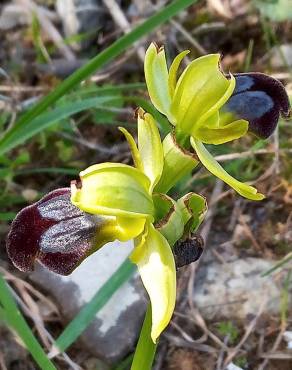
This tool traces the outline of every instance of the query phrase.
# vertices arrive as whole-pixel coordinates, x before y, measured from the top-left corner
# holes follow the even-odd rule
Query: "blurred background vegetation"
[[[163,134],[167,128],[166,120],[150,106],[144,83],[143,66],[144,51],[151,41],[165,45],[170,60],[181,50],[190,49],[189,60],[208,53],[221,53],[224,70],[234,72],[257,71],[267,73],[283,82],[292,97],[292,0],[221,0],[193,1],[193,5],[182,10],[178,8],[167,23],[163,17],[141,33],[135,35],[135,28],[144,21],[164,10],[169,1],[155,0],[15,0],[0,2],[0,194],[0,272],[3,277],[0,283],[0,369],[52,369],[51,364],[38,343],[49,353],[53,338],[57,339],[66,326],[57,302],[49,295],[47,305],[53,302],[55,311],[48,315],[44,314],[44,299],[37,295],[46,294],[46,290],[30,280],[28,276],[15,271],[6,257],[5,240],[11,222],[18,211],[54,188],[67,186],[87,165],[108,161],[131,163],[129,149],[117,127],[123,125],[135,134],[135,110],[138,105],[155,114]],[[175,196],[188,191],[195,191],[205,195],[210,203],[210,216],[201,233],[205,237],[207,254],[200,263],[179,271],[179,288],[177,314],[158,348],[155,369],[177,370],[200,369],[292,369],[291,261],[292,253],[292,129],[291,122],[281,120],[279,127],[271,139],[262,142],[249,135],[231,144],[212,147],[212,151],[231,174],[241,180],[253,182],[268,197],[264,202],[252,203],[240,198],[201,168],[179,184],[173,191]],[[270,261],[271,267],[256,274],[272,277],[279,290],[279,311],[271,311],[265,306],[258,308],[258,314],[248,317],[222,318],[207,316],[190,302],[194,284],[203,284],[208,291],[208,280],[203,280],[211,259],[223,268],[237,260]],[[129,34],[134,36],[105,56],[100,68],[36,116],[19,124],[18,120],[45,95],[54,91],[60,82],[116,41]],[[109,366],[95,356],[78,340],[65,354],[56,356],[53,361],[57,369],[102,369],[107,368],[128,369],[131,358],[130,352],[116,364]],[[133,273],[122,268],[115,280],[105,287],[105,302],[98,294],[83,313],[84,329],[115,291]],[[79,318],[69,333],[66,349],[81,333]],[[225,300],[218,289],[218,302]],[[254,278],[256,268],[249,277],[251,282]],[[24,349],[19,338],[25,343],[28,350]],[[14,290],[4,285],[6,280]],[[18,309],[12,297],[18,302]]]

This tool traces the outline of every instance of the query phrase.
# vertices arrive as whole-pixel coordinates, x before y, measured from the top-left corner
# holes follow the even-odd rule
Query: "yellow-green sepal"
[[[81,185],[73,183],[71,187],[71,200],[74,205],[86,212],[93,214],[99,214],[113,216],[132,217],[144,217],[153,219],[154,209],[153,202],[148,190],[150,186],[150,181],[142,172],[133,167],[124,164],[114,163],[104,163],[91,166],[80,173]]]
[[[159,132],[157,125],[152,115],[144,111],[140,108],[138,111],[138,147],[139,151],[144,174],[149,178],[151,183],[149,191],[152,193],[153,189],[159,180],[161,176],[163,169],[163,149]]]
[[[257,191],[257,189],[247,184],[241,182],[237,180],[227,173],[222,167],[207,150],[201,142],[195,138],[191,138],[191,144],[196,152],[202,164],[214,175],[219,178],[233,188],[237,192],[244,197],[248,199],[255,200],[261,200],[265,198],[265,196]]]
[[[156,186],[154,190],[159,193],[167,193],[179,180],[183,178],[193,170],[199,163],[199,162],[195,154],[188,151],[180,146],[177,142],[174,133],[169,133],[163,141],[164,163],[163,171],[160,180]]]
[[[191,232],[196,232],[198,228],[204,219],[208,209],[206,198],[198,194],[192,192],[187,194],[182,197],[177,201],[177,205],[180,210],[183,219],[184,225],[184,233],[187,234]]]
[[[140,238],[131,256],[131,260],[136,263],[143,283],[150,298],[152,309],[152,321],[151,338],[155,344],[157,339],[169,323],[174,310],[176,297],[176,271],[174,257],[170,246],[165,237],[155,229],[153,225],[149,223],[146,227],[144,235]]]
[[[155,215],[155,227],[167,240],[171,247],[181,238],[184,232],[184,224],[182,215],[180,209],[177,204],[173,199],[168,196],[164,194],[154,194],[153,197],[156,212]]]
[[[194,128],[194,125],[200,125],[218,110],[226,102],[233,91],[235,86],[235,81],[232,75],[229,80],[224,76],[219,67],[220,54],[211,54],[196,59],[186,68],[180,77],[176,86],[171,106],[171,113],[175,119],[177,127],[182,131],[190,134]]]
[[[157,44],[151,43],[146,52],[144,63],[145,78],[148,90],[149,95],[152,102],[156,109],[167,116],[169,115],[170,107],[170,95],[168,85],[168,72],[164,47],[158,48]]]

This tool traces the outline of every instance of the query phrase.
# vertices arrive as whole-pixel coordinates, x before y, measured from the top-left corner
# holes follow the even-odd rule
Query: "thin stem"
[[[140,334],[139,340],[135,351],[134,358],[132,363],[131,370],[151,370],[156,350],[157,344],[153,343],[151,336],[151,328],[152,324],[151,313],[151,305],[149,302],[147,309],[145,317],[142,328]]]

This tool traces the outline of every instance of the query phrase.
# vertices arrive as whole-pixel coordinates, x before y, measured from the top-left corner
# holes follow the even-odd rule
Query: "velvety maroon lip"
[[[265,74],[256,72],[249,73],[240,73],[234,75],[236,82],[235,90],[232,95],[223,108],[226,111],[232,112],[238,119],[246,119],[249,123],[249,131],[253,133],[260,138],[265,139],[269,137],[273,133],[277,126],[280,116],[288,118],[290,114],[290,105],[289,98],[285,89],[281,82]]]
[[[12,224],[7,239],[7,252],[13,264],[20,270],[25,272],[33,270],[36,259],[37,260],[52,271],[59,274],[66,275],[70,274],[90,253],[93,247],[93,240],[96,229],[96,217],[81,211],[71,203],[70,198],[71,193],[69,188],[62,188],[53,191],[45,196],[39,201],[25,208],[19,212]]]

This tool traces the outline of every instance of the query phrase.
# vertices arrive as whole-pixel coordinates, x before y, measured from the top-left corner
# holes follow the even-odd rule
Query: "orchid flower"
[[[134,239],[134,249],[130,258],[137,265],[144,285],[149,295],[152,309],[152,327],[151,336],[154,343],[169,322],[174,309],[176,296],[176,270],[173,247],[182,237],[189,238],[201,223],[206,211],[206,200],[198,194],[190,193],[175,201],[165,194],[156,192],[155,188],[162,175],[164,163],[163,147],[155,120],[151,115],[139,108],[138,115],[138,148],[130,132],[121,128],[130,146],[135,167],[118,163],[105,163],[92,165],[80,173],[80,181],[73,181],[70,188],[58,189],[48,194],[38,202],[22,210],[17,216],[12,225],[7,242],[8,253],[14,265],[23,271],[32,271],[35,259],[58,274],[69,274],[88,256],[95,252],[105,244],[116,239],[123,241]],[[182,248],[178,246],[178,253],[181,254]],[[183,259],[180,254],[179,265]]]
[[[145,60],[145,76],[149,94],[152,102],[156,109],[166,116],[175,129],[176,142],[183,144],[191,144],[200,162],[212,173],[235,189],[240,195],[253,200],[260,200],[264,198],[255,188],[239,181],[228,174],[207,150],[204,144],[219,145],[240,138],[249,131],[262,138],[266,138],[271,135],[277,124],[280,113],[287,117],[289,113],[289,100],[284,88],[280,82],[266,75],[258,73],[249,73],[225,76],[220,69],[220,54],[207,55],[196,59],[189,64],[177,79],[177,73],[183,59],[189,52],[188,50],[180,53],[174,60],[168,70],[164,48],[158,48],[153,42],[147,50]],[[170,134],[166,139],[165,147],[169,152],[171,138]],[[157,186],[161,189],[169,188],[164,182]]]

